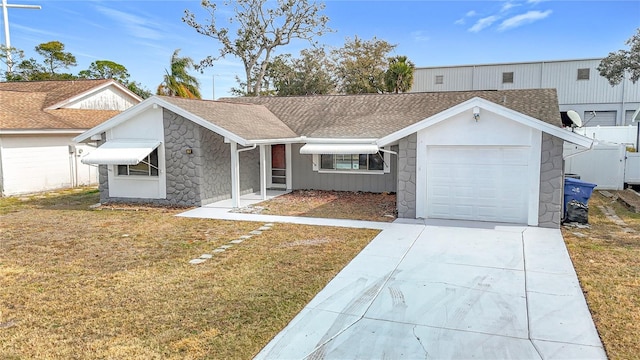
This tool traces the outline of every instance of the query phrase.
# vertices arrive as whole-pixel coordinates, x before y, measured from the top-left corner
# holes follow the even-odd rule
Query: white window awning
[[[309,143],[301,147],[300,154],[370,154],[374,154],[379,152],[379,147],[375,144],[339,144],[317,143]]]
[[[139,163],[155,149],[159,146],[161,142],[156,140],[133,140],[129,141],[123,140],[110,140],[94,150],[81,159],[82,164],[99,165],[135,165]]]

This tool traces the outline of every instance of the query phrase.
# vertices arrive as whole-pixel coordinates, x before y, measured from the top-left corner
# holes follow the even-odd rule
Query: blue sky
[[[605,57],[610,51],[626,48],[624,43],[640,25],[640,0],[570,1],[541,0],[479,1],[366,1],[328,0],[324,11],[334,32],[318,38],[319,43],[341,48],[346,38],[357,36],[364,39],[376,37],[397,45],[393,55],[407,55],[417,67]],[[185,8],[194,11],[202,21],[206,17],[199,0],[132,1],[98,0],[7,0],[11,4],[42,5],[42,10],[10,8],[9,13],[11,45],[25,51],[26,55],[40,60],[33,50],[38,44],[54,40],[61,41],[77,58],[78,66],[69,70],[73,74],[85,69],[95,60],[110,60],[122,64],[128,69],[132,79],[154,92],[168,66],[172,52],[179,48],[182,56],[188,56],[197,61],[209,55],[217,55],[217,42],[200,34],[181,21]],[[240,59],[229,57],[217,62],[215,66],[195,75],[199,77],[204,98],[229,96],[229,89],[236,84],[234,78],[245,74]],[[279,51],[295,54],[309,45],[305,42],[295,42]]]

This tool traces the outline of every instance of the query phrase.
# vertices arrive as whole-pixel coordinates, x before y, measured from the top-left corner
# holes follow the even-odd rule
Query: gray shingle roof
[[[159,98],[179,107],[188,112],[214,124],[247,140],[292,138],[298,135],[264,106],[262,105],[233,102],[187,99],[172,97],[159,96]]]
[[[336,138],[380,138],[432,116],[475,97],[479,97],[556,126],[561,126],[560,113],[555,89],[527,89],[523,90],[475,91],[416,93],[394,94],[340,95],[287,97],[248,97],[223,99],[228,102],[262,104],[298,135],[319,138],[327,137]]]

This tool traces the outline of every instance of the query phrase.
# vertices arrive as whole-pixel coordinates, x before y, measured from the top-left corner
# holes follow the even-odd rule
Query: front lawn
[[[188,262],[260,227],[261,223],[223,221],[174,217],[180,209],[138,208],[89,210],[89,205],[98,202],[98,193],[92,189],[21,199],[0,197],[0,359],[65,359],[69,358],[150,359],[247,359],[252,357],[299,312],[310,299],[376,235],[379,231],[280,224],[229,249],[198,265],[192,265]]]
[[[640,215],[630,212],[616,201],[602,196],[596,190],[589,203],[589,220],[591,228],[585,229],[563,227],[562,232],[597,328],[610,359],[627,359],[638,358],[640,349]],[[601,207],[612,209],[626,225],[620,223],[606,216]]]

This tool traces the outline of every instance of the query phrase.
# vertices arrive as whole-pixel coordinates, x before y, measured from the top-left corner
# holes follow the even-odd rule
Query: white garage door
[[[427,146],[427,216],[431,218],[488,221],[527,224],[528,206],[529,178],[528,161],[531,148],[506,146],[501,147],[479,146],[456,147],[440,146]]]

